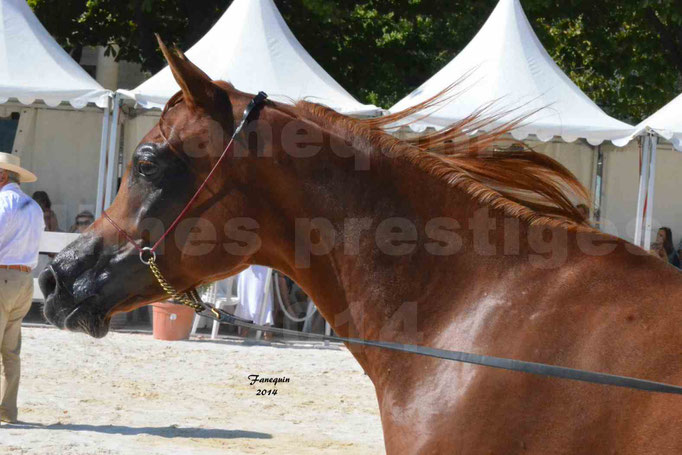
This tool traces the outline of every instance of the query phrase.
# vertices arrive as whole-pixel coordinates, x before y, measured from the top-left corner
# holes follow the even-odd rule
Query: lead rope
[[[174,299],[180,303],[194,309],[200,315],[221,323],[284,336],[299,337],[320,341],[331,341],[373,347],[453,361],[536,375],[625,388],[649,392],[682,395],[682,387],[663,383],[628,377],[531,362],[433,348],[422,346],[335,336],[301,332],[285,329],[258,325],[230,314],[203,301],[195,288],[183,293],[179,292],[164,278],[152,256],[147,262],[159,285]]]
[[[165,280],[152,260],[149,265],[161,286],[168,289],[169,293],[180,297],[182,304],[195,308],[202,308],[196,310],[199,316],[206,317],[219,323],[280,335],[294,337],[303,337],[309,340],[337,342],[372,347],[452,361],[542,376],[638,390],[648,392],[682,395],[682,387],[653,381],[551,365],[449,350],[414,345],[335,336],[300,332],[292,330],[259,325],[237,317],[202,301],[195,288],[183,294],[178,292]]]
[[[193,309],[200,315],[222,323],[286,336],[303,337],[313,340],[341,342],[402,352],[459,362],[538,375],[591,383],[621,387],[651,392],[682,395],[682,387],[673,385],[628,377],[510,359],[413,345],[309,333],[304,333],[286,329],[261,326],[237,317],[202,301],[196,289],[183,292],[178,291],[165,279],[156,262],[156,250],[162,241],[186,213],[228,152],[236,136],[247,122],[250,112],[268,97],[261,91],[249,104],[244,112],[244,117],[218,161],[184,209],[162,236],[151,248],[139,246],[129,234],[115,223],[105,211],[102,215],[140,252],[140,260],[147,265],[163,290],[174,300]]]

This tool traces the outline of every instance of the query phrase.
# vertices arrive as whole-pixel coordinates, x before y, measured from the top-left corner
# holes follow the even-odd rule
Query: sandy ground
[[[146,454],[355,454],[383,454],[383,440],[374,391],[371,383],[345,348],[285,347],[281,345],[248,345],[238,341],[219,341],[163,342],[144,334],[112,333],[102,340],[49,328],[30,327],[23,330],[23,372],[20,393],[20,424],[0,426],[0,454]],[[277,384],[277,396],[256,396],[258,385],[250,386],[248,376],[254,374],[270,377],[288,376],[290,383]]]

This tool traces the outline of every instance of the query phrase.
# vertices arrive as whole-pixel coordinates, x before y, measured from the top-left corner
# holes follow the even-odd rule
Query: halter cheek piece
[[[191,289],[186,292],[179,292],[164,278],[156,263],[156,250],[165,237],[169,234],[186,214],[227,154],[237,136],[248,122],[251,112],[267,99],[265,92],[259,92],[245,109],[242,120],[236,129],[222,154],[204,181],[179,215],[152,247],[142,247],[124,230],[115,223],[104,210],[103,215],[139,252],[140,261],[148,266],[162,288],[172,299],[192,308],[200,315],[222,323],[286,336],[301,337],[321,341],[334,341],[415,354],[447,360],[545,376],[660,393],[682,395],[682,387],[673,385],[628,377],[568,368],[564,367],[475,354],[431,348],[424,346],[409,345],[396,343],[298,332],[291,330],[261,326],[235,316],[202,301],[196,289]]]
[[[245,109],[240,123],[235,130],[230,140],[219,158],[209,173],[200,186],[181,212],[156,242],[152,247],[142,247],[103,210],[103,217],[110,222],[115,229],[120,233],[138,250],[140,261],[144,264],[149,266],[152,272],[163,289],[174,299],[194,309],[198,312],[205,310],[206,307],[197,302],[198,293],[194,290],[184,293],[176,291],[164,278],[157,266],[156,261],[156,251],[162,242],[184,217],[205,187],[217,169],[222,163],[232,146],[235,139],[246,125],[252,112],[262,104],[267,99],[268,95],[261,91],[251,100]]]

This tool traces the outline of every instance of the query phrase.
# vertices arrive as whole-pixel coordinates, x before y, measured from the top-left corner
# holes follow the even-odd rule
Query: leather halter
[[[110,218],[106,211],[102,213],[105,219],[134,246],[138,250],[140,259],[144,264],[148,265],[156,260],[156,250],[167,236],[177,225],[187,213],[207,184],[217,169],[221,164],[232,146],[237,136],[248,122],[250,114],[267,99],[268,95],[261,91],[253,98],[244,110],[243,117],[241,121],[221,155],[209,173],[195,193],[177,217],[156,242],[150,247],[142,247],[122,228]]]
[[[152,247],[142,247],[123,229],[116,224],[104,210],[103,215],[139,252],[141,261],[148,266],[165,292],[181,303],[194,309],[200,315],[222,323],[286,336],[303,337],[311,340],[340,342],[415,354],[452,361],[544,376],[632,389],[649,392],[682,395],[682,387],[674,385],[628,377],[575,369],[565,367],[469,353],[407,344],[299,332],[291,330],[258,325],[228,313],[203,301],[195,288],[185,292],[178,292],[165,279],[156,264],[156,250],[165,237],[170,233],[185,215],[227,154],[236,137],[247,123],[250,113],[268,97],[263,91],[251,100],[244,112],[243,118],[220,157],[202,184],[175,220]]]

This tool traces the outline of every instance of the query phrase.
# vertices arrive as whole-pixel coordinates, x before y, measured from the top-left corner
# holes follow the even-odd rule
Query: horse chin
[[[63,322],[62,328],[75,332],[83,332],[95,338],[102,338],[107,335],[109,328],[111,318],[106,315],[106,313],[102,313],[93,309],[94,305],[91,304],[86,300],[73,309],[66,317]]]

